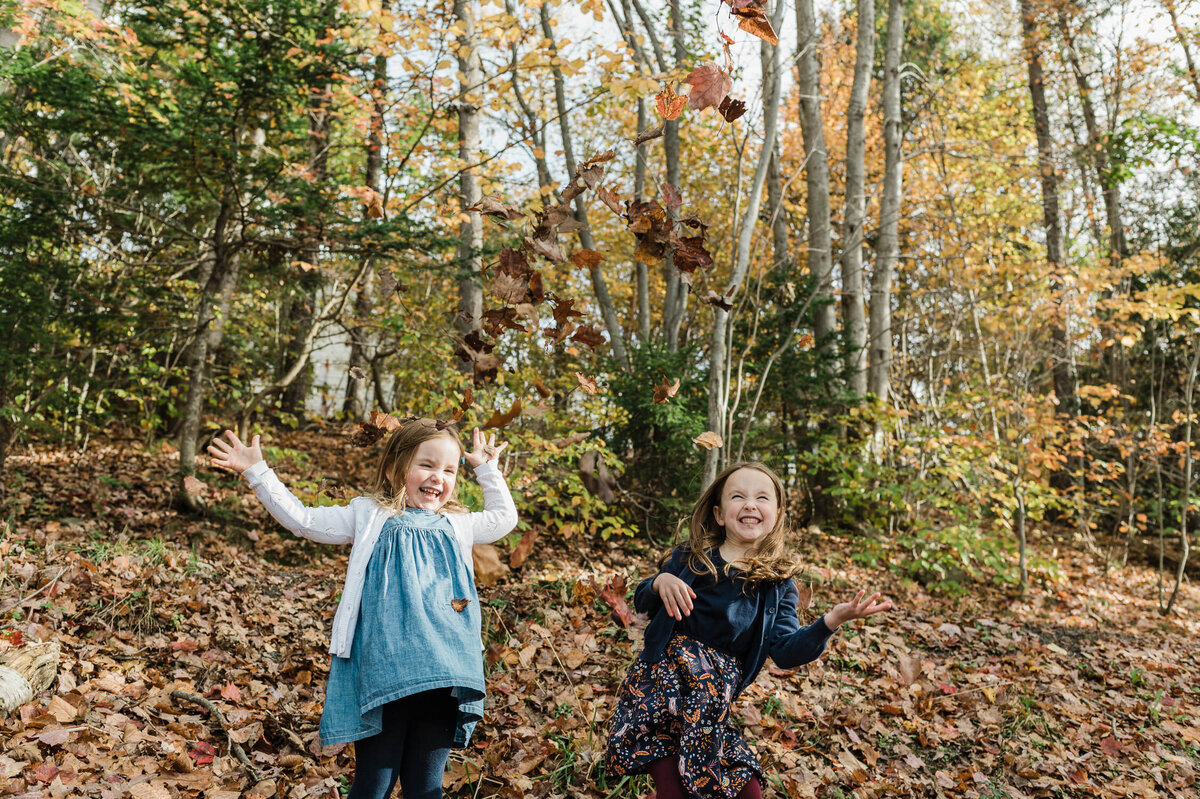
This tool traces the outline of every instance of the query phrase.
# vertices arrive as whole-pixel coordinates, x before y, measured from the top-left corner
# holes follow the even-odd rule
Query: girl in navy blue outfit
[[[756,756],[730,720],[731,703],[755,678],[769,655],[779,667],[793,668],[817,659],[839,625],[891,609],[891,603],[861,590],[852,601],[839,604],[814,623],[801,629],[797,614],[798,592],[793,576],[798,566],[787,556],[785,542],[788,531],[781,482],[772,470],[758,462],[738,462],[725,469],[697,500],[690,521],[690,538],[664,560],[657,575],[642,581],[635,592],[635,609],[650,616],[644,649],[620,688],[606,753],[607,771],[618,776],[648,772],[655,784],[657,799],[759,799],[765,780]]]
[[[475,429],[472,451],[465,453],[452,427],[443,429],[434,419],[409,421],[392,434],[383,454],[371,495],[355,498],[347,506],[305,507],[265,464],[257,435],[248,447],[230,430],[208,448],[214,464],[241,473],[269,512],[292,533],[323,543],[352,544],[345,583],[334,619],[330,651],[333,655],[320,727],[323,745],[355,741],[356,773],[349,799],[385,799],[399,780],[405,799],[441,797],[442,777],[451,747],[466,747],[471,731],[482,716],[484,691],[480,609],[473,578],[472,545],[496,541],[516,527],[516,508],[495,461],[505,445]],[[473,466],[483,491],[485,511],[471,514],[454,500],[459,464],[464,459]]]

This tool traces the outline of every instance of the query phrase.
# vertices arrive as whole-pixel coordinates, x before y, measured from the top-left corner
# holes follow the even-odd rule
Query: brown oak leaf
[[[589,249],[581,249],[573,252],[569,259],[573,265],[583,268],[590,269],[596,268],[604,258],[603,254],[595,250]]]
[[[664,376],[660,385],[655,387],[653,399],[653,403],[658,404],[664,404],[674,397],[680,388],[681,382],[679,378],[676,378],[673,384],[668,382],[667,378]]]

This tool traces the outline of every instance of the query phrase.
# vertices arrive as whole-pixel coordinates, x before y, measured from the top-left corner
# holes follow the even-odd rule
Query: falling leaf
[[[596,194],[611,211],[619,216],[623,216],[623,211],[620,204],[620,197],[606,187],[602,186],[596,190]]]
[[[595,394],[598,392],[598,388],[594,378],[585,375],[579,372],[575,372],[575,375],[582,390],[586,393],[591,394]]]
[[[715,291],[709,290],[704,302],[724,310],[727,312],[732,310],[733,307],[727,296],[715,293]]]
[[[501,560],[499,550],[492,544],[479,544],[472,547],[472,554],[473,570],[477,584],[485,586],[495,586],[508,572],[508,568]]]
[[[588,269],[592,269],[598,267],[604,257],[600,252],[590,249],[581,249],[573,252],[570,257],[570,261],[575,266]]]
[[[532,382],[533,386],[538,393],[540,397],[544,399],[549,398],[552,394],[551,390],[544,385],[540,379],[535,378]]]
[[[665,122],[660,122],[659,124],[638,133],[632,140],[635,146],[639,146],[649,141],[662,137],[665,130]]]
[[[708,64],[695,68],[684,81],[693,87],[688,96],[688,107],[693,110],[702,110],[706,108],[719,106],[721,102],[729,93],[732,87],[732,82],[729,75],[725,71],[715,64]]]
[[[598,592],[599,599],[609,606],[623,627],[627,628],[632,625],[633,615],[625,599],[627,587],[625,577],[619,574],[609,578],[603,589]]]
[[[740,17],[739,28],[773,45],[778,45],[778,37],[769,20],[759,8],[745,11],[735,11],[734,14]]]
[[[746,107],[744,102],[740,100],[734,100],[730,96],[726,96],[721,102],[718,108],[718,113],[728,122],[732,122],[744,115],[746,111]]]
[[[574,317],[583,317],[583,313],[574,309],[575,299],[564,299],[555,297],[553,301],[553,316],[556,323],[560,326],[564,325]]]
[[[531,527],[524,534],[518,544],[513,550],[509,558],[509,566],[514,569],[520,568],[524,563],[532,552],[534,544],[538,536],[536,527]]]
[[[606,340],[602,331],[595,325],[590,324],[580,326],[571,336],[571,340],[592,348],[601,346]]]
[[[482,426],[483,429],[503,428],[513,421],[522,411],[522,403],[520,398],[517,398],[507,412],[494,411],[492,415]]]
[[[797,609],[799,611],[807,610],[812,604],[813,589],[811,585],[807,585],[798,586]]]
[[[388,433],[401,428],[403,423],[386,413],[373,410],[369,415],[367,420],[359,424],[357,432],[352,438],[352,443],[363,447],[373,445],[381,439]]]
[[[711,431],[707,431],[692,439],[692,441],[696,444],[707,449],[714,449],[723,446],[723,439],[716,433]]]
[[[559,264],[564,262],[566,258],[561,246],[558,242],[539,238],[529,239],[527,237],[526,241],[531,247],[534,252],[543,256],[555,264]],[[599,191],[604,191],[603,187]]]
[[[460,613],[464,611],[471,601],[470,599],[464,599],[455,599],[451,600],[450,604],[455,611]]]
[[[687,96],[678,96],[670,85],[666,85],[662,91],[655,97],[655,107],[658,114],[666,120],[674,120],[678,118],[688,100]]]
[[[664,181],[660,186],[665,207],[672,211],[678,211],[682,204],[682,199],[681,194],[678,188],[672,184]]]
[[[616,501],[618,484],[615,478],[608,469],[599,450],[592,450],[581,456],[579,463],[579,470],[581,481],[588,492],[606,504],[611,504]]]
[[[384,216],[383,196],[373,190],[368,190],[366,206],[367,215],[371,218],[378,219]]]
[[[183,486],[186,491],[191,494],[201,494],[207,489],[207,485],[191,475],[186,475],[183,480]]]
[[[364,380],[367,378],[367,374],[361,367],[353,366],[347,371],[350,377],[356,380]]]
[[[464,210],[477,212],[494,217],[511,221],[524,218],[526,214],[522,211],[514,207],[506,205],[499,196],[489,195],[484,197],[478,202]]]
[[[593,155],[584,162],[583,167],[587,168],[597,164],[613,160],[615,157],[615,151],[610,149],[594,155]]]
[[[387,268],[379,269],[377,274],[380,280],[380,296],[382,300],[387,300],[396,290],[400,285],[391,270]]]
[[[676,378],[673,384],[668,382],[667,378],[664,376],[660,385],[656,386],[654,391],[653,400],[653,404],[664,404],[674,397],[680,388],[681,382],[679,378]]]

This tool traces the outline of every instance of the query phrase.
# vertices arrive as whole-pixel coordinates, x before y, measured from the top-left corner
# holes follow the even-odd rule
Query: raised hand
[[[868,617],[892,609],[893,603],[889,600],[881,600],[881,593],[876,592],[866,597],[866,589],[859,591],[852,601],[838,604],[825,615],[826,624],[833,630],[848,622]]]
[[[668,615],[678,621],[691,613],[693,606],[692,600],[696,596],[694,591],[685,581],[673,574],[665,572],[658,575],[653,582],[652,587],[658,594],[663,603]]]
[[[214,438],[212,443],[207,448],[214,465],[236,472],[240,474],[254,464],[263,460],[259,434],[254,436],[250,445],[244,444],[232,430],[225,430],[225,440],[219,437]]]
[[[477,467],[488,461],[495,462],[500,454],[507,446],[507,442],[497,445],[495,441],[495,433],[485,435],[479,428],[474,428],[473,433],[473,449],[465,455],[467,461],[473,467]]]

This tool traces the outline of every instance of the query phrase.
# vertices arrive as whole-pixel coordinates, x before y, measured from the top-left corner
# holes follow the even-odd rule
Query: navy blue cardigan
[[[800,628],[797,609],[798,589],[794,580],[788,580],[762,584],[763,600],[756,623],[762,632],[743,665],[743,675],[735,696],[740,694],[754,681],[768,656],[781,668],[794,668],[812,661],[821,655],[832,632],[822,617],[808,627]],[[679,545],[657,575],[640,581],[634,596],[635,609],[650,616],[644,639],[644,648],[640,657],[643,662],[657,662],[662,658],[677,622],[667,614],[661,599],[652,587],[653,580],[662,573],[671,573],[691,585],[701,576],[687,567],[688,549]]]

